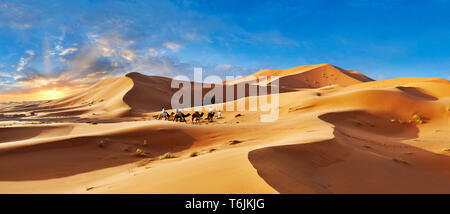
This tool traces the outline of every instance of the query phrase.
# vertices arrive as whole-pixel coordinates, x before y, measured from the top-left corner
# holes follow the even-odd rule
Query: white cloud
[[[29,56],[27,58],[21,57],[19,61],[19,63],[16,68],[16,71],[21,71],[28,62],[33,58],[34,54],[35,54],[33,50],[29,50],[25,51]]]
[[[64,50],[62,49],[64,48],[60,45],[56,45],[55,48],[55,50],[60,51]]]
[[[35,54],[33,50],[29,50],[25,51],[25,53],[29,54],[29,56],[34,56]]]
[[[8,86],[9,82],[1,80],[0,81],[0,86]]]
[[[68,55],[66,54],[71,54],[78,50],[77,48],[68,48],[63,50],[58,54],[61,56]]]
[[[153,57],[160,56],[158,55],[164,54],[167,52],[164,50],[158,50],[154,48],[149,48],[149,55]]]
[[[25,58],[21,57],[18,65],[17,66],[16,71],[21,71],[27,63],[27,60]]]
[[[10,77],[8,78],[12,77],[12,75],[8,73],[2,72],[0,72],[0,77]]]
[[[173,51],[174,52],[178,52],[181,47],[182,47],[179,43],[173,42],[164,42],[164,46],[169,49]]]
[[[120,56],[130,62],[133,62],[135,58],[135,54],[134,51],[133,51],[129,49],[122,49],[119,54]]]
[[[9,27],[17,29],[24,30],[32,27],[32,24],[40,20],[36,15],[37,10],[28,4],[24,3],[20,3],[17,1],[0,1],[0,25],[5,24]]]
[[[125,40],[120,37],[117,35],[111,35],[107,37],[102,37],[95,35],[91,35],[90,38],[92,38],[95,43],[96,49],[98,49],[103,57],[114,58],[112,59],[119,60],[124,59],[129,62],[133,62],[135,60],[136,56],[135,52],[131,47],[130,49],[130,45],[134,44],[134,41],[130,40]]]
[[[156,49],[152,48],[151,49],[150,47],[149,52],[150,55],[156,57],[154,56],[158,56],[158,51]]]

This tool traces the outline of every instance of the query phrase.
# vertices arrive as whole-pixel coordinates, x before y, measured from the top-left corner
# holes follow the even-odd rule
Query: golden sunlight
[[[39,100],[52,100],[61,98],[65,96],[67,94],[64,91],[55,89],[50,89],[52,90],[43,90],[39,91],[39,92],[37,96]]]
[[[0,94],[0,103],[3,102],[8,102],[13,101],[17,102],[26,101],[52,100],[61,98],[74,94],[83,90],[85,89],[81,88],[78,88],[60,87],[58,88],[51,88],[43,89],[26,93],[3,94]]]

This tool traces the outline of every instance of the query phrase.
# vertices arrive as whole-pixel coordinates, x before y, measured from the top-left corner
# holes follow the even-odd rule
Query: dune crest
[[[138,116],[147,113],[158,111],[163,105],[167,109],[171,109],[171,97],[178,89],[171,88],[172,78],[153,76],[149,76],[135,72],[127,74],[123,77],[116,77],[104,79],[82,92],[63,98],[38,105],[39,109],[34,106],[18,109],[15,111],[33,111],[40,112],[42,116],[53,117],[69,117],[67,116],[86,118],[116,118],[132,116]],[[260,71],[252,75],[252,77],[269,76],[279,76],[280,93],[295,91],[301,89],[306,89],[317,88],[336,85],[345,86],[371,81],[371,79],[355,71],[348,71],[329,64],[320,64],[316,65],[305,65],[283,70],[274,70],[268,69]],[[226,97],[226,87],[235,87],[235,97],[239,99],[236,94],[236,84],[241,83],[248,77],[244,77],[227,83],[227,85],[217,84],[214,86],[223,87],[224,92],[223,97]],[[201,93],[204,95],[212,89],[204,88]],[[191,93],[194,94],[194,82],[189,82],[191,85]],[[270,83],[261,82],[257,84],[264,84],[271,88]],[[249,93],[247,88],[246,97]],[[190,102],[193,103],[193,96]]]
[[[228,84],[234,84],[248,81],[252,78],[279,76],[279,84],[284,88],[294,89],[309,88],[318,88],[331,85],[337,85],[346,86],[356,84],[363,82],[373,81],[374,80],[358,72],[349,70],[345,70],[330,64],[324,63],[326,64],[309,65],[305,65],[292,68],[279,70],[267,69],[259,71],[249,76],[240,78],[227,83]]]

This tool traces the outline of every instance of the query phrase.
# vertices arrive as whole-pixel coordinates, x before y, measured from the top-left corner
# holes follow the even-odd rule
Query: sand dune
[[[355,71],[341,69],[341,68],[328,64],[319,64],[317,65],[307,65],[281,70],[276,70],[268,69],[257,72],[249,76],[237,79],[226,84],[235,84],[241,82],[246,82],[250,78],[259,78],[263,76],[268,77],[275,76],[279,76],[279,83],[282,88],[287,89],[317,88],[319,88],[330,85],[337,85],[346,86],[360,83],[362,82],[373,81],[371,78],[367,77],[362,74]]]
[[[158,113],[162,105],[170,107],[170,98],[176,90],[170,88],[171,79],[132,73],[122,77],[103,80],[82,93],[55,101],[2,107],[2,113],[27,112],[36,112],[37,116],[15,119],[1,119],[0,124],[0,173],[0,193],[450,193],[450,85],[448,80],[433,78],[403,78],[379,81],[375,81],[357,72],[343,69],[327,64],[301,66],[283,70],[263,70],[254,74],[255,77],[266,75],[280,76],[280,111],[278,121],[263,124],[258,118],[265,112],[235,111],[223,112],[223,119],[216,119],[213,123],[204,121],[197,124],[155,120],[150,116]],[[240,78],[221,87],[233,87],[248,79]],[[237,97],[241,100],[253,99],[248,97]],[[209,89],[203,89],[201,93],[206,94]]]
[[[26,113],[35,112],[46,117],[66,117],[70,116],[74,117],[103,118],[113,118],[127,116],[138,116],[143,114],[160,110],[162,106],[171,109],[171,98],[178,89],[171,88],[172,79],[164,77],[152,76],[148,76],[137,73],[130,73],[123,77],[109,78],[103,80],[84,91],[80,93],[46,103],[33,105],[17,106],[9,111]],[[274,81],[270,77],[279,75],[280,93],[289,92],[307,88],[317,88],[334,85],[346,86],[373,80],[357,72],[353,71],[347,71],[329,64],[320,64],[316,65],[308,65],[282,70],[262,70],[250,76],[256,77],[265,76],[269,77],[269,81]],[[226,83],[226,85],[219,84],[215,84],[210,88],[201,89],[203,96],[209,92],[213,87],[222,87],[223,95],[224,99],[227,95],[227,87],[233,87],[234,92],[233,97],[239,99],[249,95],[249,87],[247,84],[245,93],[242,97],[237,94],[237,84],[245,81],[246,77]],[[195,94],[194,82],[190,82],[186,84],[191,84],[191,93]],[[266,82],[255,83],[267,85],[268,90],[270,91],[271,84]],[[193,96],[190,103],[194,104],[194,98]]]
[[[411,125],[392,124],[387,120],[365,112],[340,112],[324,114],[318,117],[336,126],[334,127],[334,139],[303,144],[289,145],[263,148],[249,152],[249,159],[258,171],[259,175],[263,178],[280,193],[420,193],[448,193],[450,189],[450,156],[436,154],[402,141],[409,139],[417,139],[419,130],[415,126]]]

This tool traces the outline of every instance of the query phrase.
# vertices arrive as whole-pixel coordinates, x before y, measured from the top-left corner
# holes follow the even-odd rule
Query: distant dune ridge
[[[108,78],[101,81],[80,93],[39,105],[39,107],[46,109],[51,107],[53,110],[52,116],[63,116],[87,114],[88,115],[94,113],[111,117],[135,115],[141,113],[159,111],[163,105],[167,109],[171,109],[171,97],[179,89],[171,88],[172,79],[164,77],[154,76],[148,76],[134,72],[121,77]],[[262,76],[271,77],[279,77],[280,93],[295,91],[302,89],[318,88],[333,85],[345,86],[373,80],[357,72],[344,70],[329,64],[319,64],[317,65],[306,65],[284,70],[276,70],[268,69],[259,71],[252,75],[231,81],[226,84],[217,84],[223,87],[224,92],[223,97],[227,96],[225,87],[235,86],[235,91],[234,97],[238,98],[236,92],[237,91],[236,84],[245,82],[250,78],[258,78]],[[202,91],[203,96],[212,89],[205,88]],[[191,82],[192,94],[194,93],[193,81]],[[54,109],[61,109],[60,113]],[[249,93],[247,86],[246,95]],[[270,83],[263,83],[268,85],[270,88]],[[191,103],[193,103],[193,96]]]
[[[286,88],[296,89],[305,88],[318,88],[335,84],[345,86],[374,80],[358,72],[350,70],[345,70],[330,64],[318,64],[316,65],[305,65],[287,69],[279,70],[267,69],[259,71],[249,76],[237,79],[229,83],[233,84],[248,80],[248,78],[253,77],[257,78],[263,76],[279,76],[280,85]]]
[[[279,120],[269,123],[259,122],[260,111],[224,111],[221,119],[214,118],[212,123],[201,120],[200,124],[182,123],[154,119],[163,105],[171,113],[170,99],[177,90],[170,87],[172,79],[133,73],[103,80],[81,93],[49,102],[0,106],[0,114],[35,114],[12,120],[2,117],[0,121],[0,193],[450,193],[450,81],[437,78],[413,77],[376,81],[353,70],[347,70],[328,64],[317,64],[279,70],[265,69],[251,75],[218,85],[225,88],[263,76],[279,76]],[[270,80],[258,83],[271,88]],[[226,103],[216,103],[219,108],[224,109]],[[206,94],[211,89],[202,89],[202,95]],[[247,95],[236,99],[249,100]],[[185,109],[184,113],[193,113],[191,109]]]

